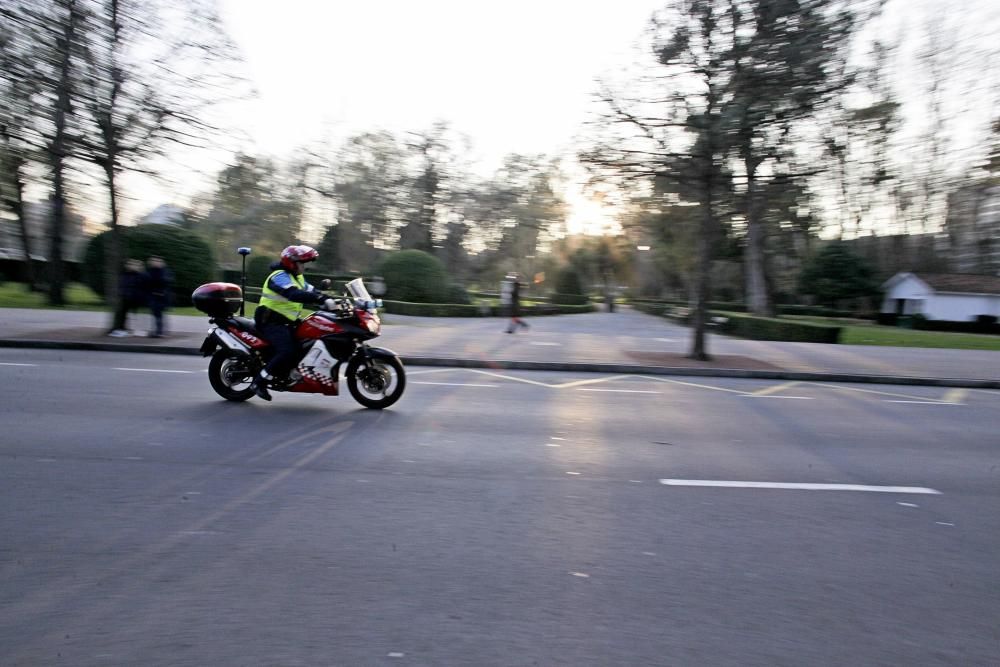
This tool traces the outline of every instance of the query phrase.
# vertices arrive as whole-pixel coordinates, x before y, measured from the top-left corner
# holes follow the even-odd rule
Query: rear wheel
[[[365,359],[360,355],[352,358],[348,363],[346,370],[346,377],[349,391],[356,401],[369,409],[381,409],[391,406],[400,398],[405,387],[405,371],[403,365],[396,357]]]
[[[240,402],[245,401],[255,395],[251,385],[257,370],[253,358],[247,355],[235,354],[227,350],[219,350],[211,359],[208,372],[211,386],[220,396],[230,401]]]

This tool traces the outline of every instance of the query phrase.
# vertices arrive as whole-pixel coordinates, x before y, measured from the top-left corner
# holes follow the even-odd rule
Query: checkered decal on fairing
[[[323,345],[315,345],[306,355],[299,364],[298,369],[304,378],[330,388],[336,387],[337,383],[331,372],[334,362]]]
[[[312,366],[299,365],[298,369],[304,378],[317,382],[328,387],[335,387],[337,383],[331,376],[328,368],[325,373]]]

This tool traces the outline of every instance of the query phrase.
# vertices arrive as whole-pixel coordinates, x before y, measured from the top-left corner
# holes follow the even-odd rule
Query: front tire
[[[217,394],[229,401],[243,402],[255,395],[251,385],[256,373],[255,365],[251,357],[247,355],[237,354],[227,350],[220,350],[212,357],[208,371],[210,384]]]
[[[349,361],[345,372],[349,391],[354,399],[366,408],[381,410],[394,404],[401,396],[405,387],[405,369],[397,357],[391,357],[366,359],[359,355]]]

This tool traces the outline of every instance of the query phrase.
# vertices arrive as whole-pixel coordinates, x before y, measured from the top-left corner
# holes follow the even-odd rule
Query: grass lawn
[[[873,345],[907,347],[988,350],[1000,351],[1000,336],[992,335],[916,330],[887,326],[881,326],[865,320],[796,316],[788,316],[792,319],[842,327],[840,343],[852,345]]]
[[[46,292],[30,292],[24,284],[7,282],[0,285],[0,308],[22,308],[103,311],[109,310],[102,298],[85,285],[78,283],[68,283],[64,293],[67,305],[62,308],[56,308],[48,304]],[[204,314],[192,307],[170,308],[170,314],[204,316]],[[248,308],[256,305],[248,303]]]

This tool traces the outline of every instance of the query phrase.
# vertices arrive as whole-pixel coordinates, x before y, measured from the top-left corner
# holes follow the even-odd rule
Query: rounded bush
[[[215,264],[211,246],[196,233],[171,225],[142,225],[134,227],[120,227],[123,260],[132,258],[144,261],[154,254],[163,257],[174,278],[174,303],[183,306],[190,305],[190,295],[199,285],[214,280]],[[104,296],[104,268],[105,246],[111,232],[105,231],[91,239],[86,249],[83,271],[83,281],[99,295]]]
[[[375,272],[383,277],[386,287],[386,299],[416,303],[449,303],[451,291],[451,284],[445,267],[437,258],[423,251],[411,249],[392,253],[382,260]]]
[[[580,305],[586,303],[588,299],[584,289],[582,280],[578,272],[573,267],[564,267],[557,273],[554,285],[554,291],[550,297],[551,303]]]

